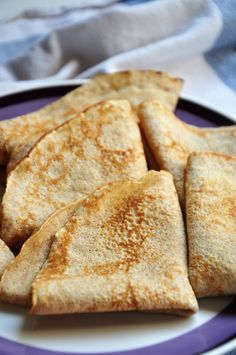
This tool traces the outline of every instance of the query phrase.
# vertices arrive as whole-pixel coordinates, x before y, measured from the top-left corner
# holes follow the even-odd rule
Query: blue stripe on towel
[[[206,55],[206,58],[209,63],[214,69],[222,80],[223,81],[230,87],[234,90],[236,91],[236,48],[234,49],[230,48],[228,49],[222,48],[224,49],[219,49],[212,52],[211,53]]]
[[[221,34],[218,39],[214,45],[214,49],[205,56],[208,62],[214,69],[222,80],[234,90],[236,90],[236,0],[228,0],[224,1],[220,0],[214,0],[220,10],[222,14],[223,18],[223,29]]]
[[[154,0],[120,0],[121,3],[125,3],[129,5],[135,5],[148,2],[152,1]]]
[[[5,62],[15,58],[23,53],[28,49],[41,40],[46,35],[36,35],[34,36],[28,37],[24,39],[6,43],[4,44],[0,44],[0,62],[1,64],[5,63]]]

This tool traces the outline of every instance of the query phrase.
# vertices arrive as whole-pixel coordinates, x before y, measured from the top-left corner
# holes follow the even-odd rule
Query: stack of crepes
[[[97,76],[52,104],[36,112],[0,123],[0,163],[6,165],[7,181],[2,203],[0,253],[0,299],[8,302],[24,305],[31,305],[31,314],[52,314],[136,310],[147,310],[185,315],[194,314],[198,309],[196,297],[236,294],[236,179],[236,126],[206,129],[194,127],[181,121],[173,114],[183,82],[164,73],[147,71],[131,71]]]

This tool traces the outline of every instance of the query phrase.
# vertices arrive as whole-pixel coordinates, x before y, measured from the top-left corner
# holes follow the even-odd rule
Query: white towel
[[[71,8],[67,7],[43,10],[38,9],[28,10],[11,19],[0,22],[0,91],[5,92],[13,87],[41,84],[50,81],[65,79],[90,77],[99,72],[110,72],[137,68],[144,69],[167,70],[171,73],[182,77],[187,81],[183,92],[200,101],[236,116],[236,72],[233,81],[230,71],[234,62],[227,62],[228,66],[222,70],[222,56],[219,56],[219,51],[233,49],[235,37],[222,41],[222,37],[229,38],[225,34],[225,21],[232,22],[233,11],[229,12],[228,6],[233,4],[233,0],[228,0],[226,4],[217,5],[211,0],[194,0],[118,1],[102,0],[98,1],[86,1],[83,6]]]

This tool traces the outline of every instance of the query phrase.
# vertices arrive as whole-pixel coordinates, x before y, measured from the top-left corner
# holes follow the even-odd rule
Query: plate
[[[28,314],[27,309],[12,305],[0,303],[0,355],[24,354],[31,355],[101,354],[126,355],[152,355],[157,354],[174,355],[183,354],[187,355],[207,352],[217,354],[221,354],[236,347],[235,341],[236,331],[236,298],[230,297],[207,298],[199,302],[200,310],[197,314],[189,318],[181,318],[174,316],[152,313],[130,312],[91,314],[83,314],[56,316],[33,316]],[[77,86],[74,85],[57,86],[33,89],[17,93],[0,98],[0,120],[7,119],[36,110],[54,101]],[[177,115],[186,122],[202,127],[211,127],[221,125],[230,125],[234,122],[220,113],[189,100],[180,99],[177,109]]]

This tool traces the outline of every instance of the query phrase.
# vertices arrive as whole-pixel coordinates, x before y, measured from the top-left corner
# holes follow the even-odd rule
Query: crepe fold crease
[[[3,273],[8,264],[14,259],[14,255],[6,244],[0,239],[0,280],[1,278]]]
[[[126,180],[109,183],[97,190],[83,201],[76,212],[63,228],[56,233],[47,261],[33,283],[33,304],[31,312],[35,314],[55,314],[85,312],[95,312],[133,310],[142,310],[157,311],[187,315],[194,313],[198,308],[197,302],[188,279],[185,230],[182,215],[172,177],[169,173],[151,171],[139,181]]]
[[[61,208],[48,218],[38,231],[29,238],[23,245],[19,253],[11,263],[5,267],[0,284],[0,299],[7,302],[26,306],[27,305],[31,305],[32,294],[31,293],[32,283],[46,261],[49,253],[53,238],[56,232],[65,225],[67,221],[71,218],[80,204],[80,199]]]
[[[8,173],[26,156],[32,147],[43,135],[72,118],[87,108],[103,100],[110,99],[128,99],[134,108],[143,101],[150,98],[159,100],[170,109],[173,111],[177,103],[178,97],[184,81],[170,76],[166,73],[150,71],[128,71],[111,74],[101,74],[90,80],[84,85],[74,90],[55,102],[35,112],[21,116],[13,119],[0,122],[0,164],[4,165],[8,163],[7,169]]]
[[[192,286],[195,292],[198,297],[224,295],[236,294],[236,184],[236,157],[225,155],[218,153],[206,152],[208,153],[195,153],[191,154],[188,160],[186,175],[186,210],[188,237],[189,253],[189,275]]]
[[[201,128],[190,125],[180,120],[171,112],[158,102],[154,100],[142,103],[138,109],[138,113],[142,130],[153,154],[160,168],[169,171],[173,176],[182,207],[184,207],[184,191],[185,171],[189,154],[196,151],[215,151],[236,156],[236,126],[209,128]]]
[[[85,197],[98,187],[107,182],[127,177],[132,178],[139,178],[147,172],[147,166],[140,134],[137,122],[137,118],[128,101],[124,100],[108,100],[94,106],[47,134],[35,145],[27,157],[23,159],[11,173],[7,180],[7,185],[2,204],[2,215],[1,238],[11,247],[19,247],[33,233],[40,227],[48,217],[58,209],[75,200]]]

